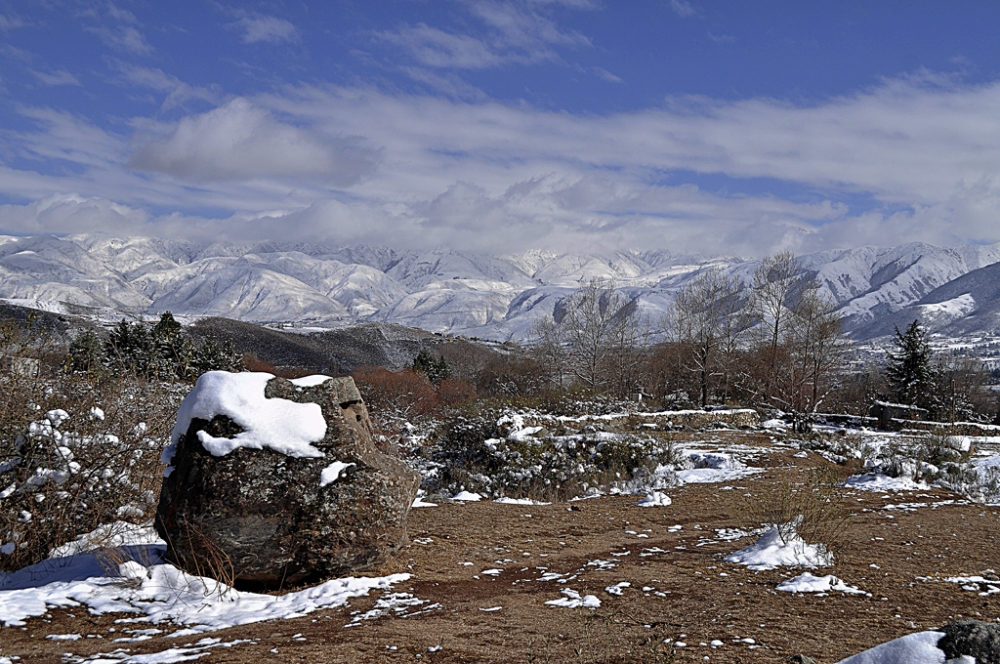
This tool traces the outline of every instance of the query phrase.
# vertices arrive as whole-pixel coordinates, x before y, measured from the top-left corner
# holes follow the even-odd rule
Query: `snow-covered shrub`
[[[563,499],[582,494],[590,487],[628,490],[633,484],[662,489],[671,484],[672,472],[667,466],[681,460],[669,440],[648,435],[620,434],[601,431],[561,432],[557,435],[543,425],[530,426],[526,422],[549,422],[556,425],[556,420],[536,411],[516,411],[494,406],[486,406],[475,410],[468,409],[445,422],[436,441],[423,451],[434,467],[425,473],[424,488],[431,492],[473,491],[495,498],[503,497],[545,499]]]
[[[94,381],[86,374],[50,379],[31,379],[3,372],[0,381],[0,570],[14,570],[46,558],[51,550],[103,524],[121,520],[139,524],[150,519],[155,509],[161,477],[159,455],[169,435],[179,397],[163,385],[120,376]]]
[[[801,439],[797,441],[800,449],[815,451],[834,463],[845,464],[851,459],[860,459],[864,456],[862,444],[856,438],[842,435],[814,431],[806,435]]]
[[[953,489],[967,495],[982,477],[969,463],[969,447],[962,448],[962,439],[936,434],[931,434],[913,438],[899,437],[867,445],[863,449],[865,473],[881,475],[892,478],[911,479],[918,482],[937,483],[948,488],[963,487]]]

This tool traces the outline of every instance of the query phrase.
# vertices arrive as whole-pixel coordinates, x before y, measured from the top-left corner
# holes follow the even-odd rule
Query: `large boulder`
[[[962,656],[974,658],[977,664],[1000,664],[1000,625],[971,619],[962,619],[935,630],[946,634],[937,644],[938,648],[944,652],[947,660],[956,660]]]
[[[406,542],[405,521],[419,484],[419,475],[403,463],[380,452],[375,446],[369,416],[352,379],[317,376],[291,381],[260,373],[209,372],[201,377],[180,408],[171,443],[162,457],[167,464],[156,519],[157,532],[168,542],[170,559],[186,571],[224,581],[272,587],[348,574],[379,564]]]

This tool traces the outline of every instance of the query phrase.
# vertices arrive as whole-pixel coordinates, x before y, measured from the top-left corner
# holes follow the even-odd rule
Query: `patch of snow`
[[[337,460],[325,468],[321,471],[320,486],[324,487],[337,480],[342,472],[346,469],[346,468],[357,465],[353,463],[344,463]]]
[[[435,503],[425,502],[420,495],[412,502],[411,508],[417,508],[436,507],[439,506]]]
[[[845,483],[845,487],[853,489],[884,492],[889,491],[926,491],[930,488],[927,484],[915,481],[911,478],[901,477],[890,477],[881,473],[869,473],[860,475],[855,475],[848,478]]]
[[[304,377],[289,380],[292,384],[298,387],[306,388],[320,385],[329,380],[332,380],[332,377],[324,375],[312,375]]]
[[[552,503],[548,502],[536,501],[528,498],[518,499],[503,497],[492,502],[501,504],[522,505],[534,506],[543,505],[549,505]]]
[[[729,555],[724,560],[728,562],[745,565],[752,570],[763,570],[774,569],[780,566],[805,567],[818,567],[832,565],[833,555],[821,544],[809,545],[794,532],[784,540],[777,526],[768,530],[753,544]]]
[[[463,490],[451,497],[453,500],[457,501],[474,502],[482,500],[483,496],[477,493],[467,491]]]
[[[623,594],[623,590],[631,586],[630,582],[621,582],[616,585],[605,587],[605,592],[611,595],[620,596]]]
[[[657,491],[653,491],[644,498],[638,501],[636,505],[640,507],[653,507],[668,506],[672,503],[671,498],[664,493]]]
[[[837,664],[945,664],[945,657],[944,652],[937,648],[937,644],[944,635],[942,632],[926,631],[911,634],[882,644],[841,661]]]
[[[49,553],[49,559],[60,559],[101,548],[113,548],[130,547],[146,545],[166,545],[150,524],[138,525],[122,521],[117,521],[110,524],[105,524],[88,533],[77,536],[75,540],[52,549]]]
[[[581,608],[596,609],[600,607],[601,603],[597,596],[591,595],[581,596],[579,592],[565,587],[561,592],[565,596],[555,600],[546,601],[545,604],[550,606],[566,608]]]
[[[808,572],[807,572],[778,584],[776,590],[794,593],[827,593],[833,591],[849,594],[866,594],[865,592],[855,587],[848,585],[834,575],[828,575],[820,577],[815,576]]]
[[[85,553],[57,560],[48,560],[0,578],[0,624],[19,627],[30,617],[44,615],[50,608],[86,605],[92,614],[115,613],[139,614],[133,621],[146,621],[156,624],[166,622],[190,626],[182,635],[207,632],[261,621],[299,617],[319,609],[341,606],[351,598],[367,595],[372,589],[387,589],[410,578],[406,573],[373,578],[353,577],[332,580],[313,587],[279,596],[266,595],[240,591],[212,579],[192,575],[162,561],[165,547],[154,545],[142,547],[130,547],[127,553],[135,561],[149,560],[145,576],[134,575],[135,584],[121,584],[121,578],[108,578],[101,561],[95,554]]]
[[[681,483],[705,483],[726,482],[746,477],[761,472],[760,469],[747,467],[727,453],[715,452],[696,452],[691,452],[688,456],[693,468],[677,471],[676,476]]]

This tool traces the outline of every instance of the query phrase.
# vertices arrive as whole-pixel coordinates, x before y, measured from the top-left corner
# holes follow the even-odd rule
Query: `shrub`
[[[622,435],[597,431],[554,435],[538,424],[548,419],[536,411],[508,409],[500,405],[477,404],[466,408],[447,419],[441,426],[437,440],[423,452],[437,466],[427,477],[424,488],[431,492],[469,490],[495,498],[503,497],[545,499],[564,499],[582,494],[590,487],[622,491],[651,487],[662,488],[671,483],[672,473],[656,473],[658,468],[679,462],[678,454],[670,441],[649,436]],[[526,426],[526,421],[534,422],[537,426]]]
[[[787,542],[796,534],[809,544],[823,544],[830,552],[840,543],[849,525],[849,513],[843,506],[840,494],[839,481],[833,470],[827,467],[813,468],[806,481],[801,483],[793,483],[785,481],[761,485],[756,494],[744,496],[737,510],[737,517],[741,527],[751,531],[760,528],[777,527],[782,540]]]
[[[168,437],[181,396],[160,384],[118,375],[98,380],[84,373],[54,380],[50,377],[31,379],[8,372],[0,374],[0,544],[0,569],[13,570],[45,559],[52,549],[102,525],[118,521],[141,523],[149,520],[155,510],[160,480],[159,456]]]
[[[366,404],[374,422],[382,428],[394,429],[406,421],[429,414],[439,406],[439,400],[433,385],[425,375],[408,370],[392,372],[380,367],[364,367],[351,374]]]

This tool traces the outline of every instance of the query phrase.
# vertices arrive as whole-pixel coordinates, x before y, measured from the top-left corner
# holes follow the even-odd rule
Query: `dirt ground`
[[[639,508],[633,495],[533,506],[488,503],[450,504],[411,510],[409,545],[375,574],[410,572],[414,576],[386,593],[353,600],[341,609],[323,610],[295,619],[247,625],[209,634],[224,641],[248,640],[230,647],[212,649],[198,661],[218,663],[297,662],[712,662],[735,663],[780,662],[801,652],[822,664],[834,662],[886,640],[969,616],[990,621],[1000,618],[1000,594],[981,594],[942,580],[951,575],[977,575],[1000,568],[998,510],[969,503],[944,490],[893,493],[849,492],[841,498],[851,511],[850,528],[835,551],[835,567],[812,572],[835,575],[871,595],[777,593],[776,584],[803,571],[788,569],[756,572],[722,561],[725,555],[751,543],[751,537],[729,540],[725,530],[741,527],[737,509],[744,494],[764,491],[769,483],[802,481],[811,467],[831,465],[815,453],[798,459],[791,448],[776,449],[766,437],[733,433],[721,438],[763,448],[752,462],[765,472],[728,483],[690,484],[667,491],[674,503],[667,507]],[[37,664],[78,662],[122,647],[132,655],[157,652],[197,640],[156,637],[139,643],[111,644],[124,628],[113,615],[89,616],[81,609],[29,620],[26,628],[0,628],[0,653]],[[546,606],[565,588],[600,598],[599,609]],[[381,617],[358,619],[392,594],[406,593]],[[46,640],[46,634],[94,634],[75,642]],[[604,589],[627,581],[619,597]]]

